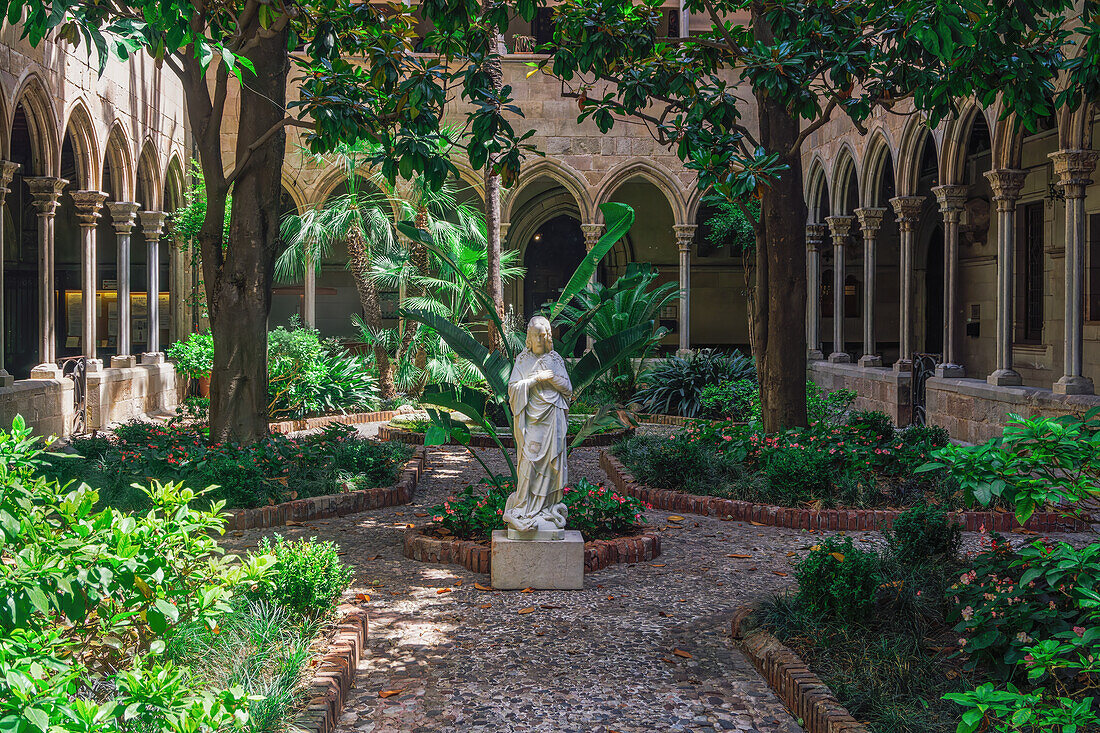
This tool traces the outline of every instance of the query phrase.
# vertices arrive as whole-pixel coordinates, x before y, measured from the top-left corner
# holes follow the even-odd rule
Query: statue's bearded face
[[[540,356],[553,350],[553,341],[551,328],[549,322],[543,318],[537,318],[532,320],[528,327],[527,340],[527,347],[536,355]]]

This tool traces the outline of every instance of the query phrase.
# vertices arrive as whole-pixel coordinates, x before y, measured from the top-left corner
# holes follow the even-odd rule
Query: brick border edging
[[[283,434],[325,427],[332,424],[353,424],[388,421],[393,419],[399,413],[392,411],[339,414],[276,422],[269,423],[269,432]]]
[[[836,509],[814,511],[690,494],[678,491],[657,489],[638,483],[620,461],[605,450],[600,451],[600,464],[617,491],[641,500],[659,509],[722,517],[764,525],[796,529],[868,531],[891,527],[902,510]],[[965,531],[978,531],[984,526],[987,531],[1008,532],[1020,527],[1012,513],[963,511],[953,513]],[[1028,530],[1042,532],[1090,532],[1092,525],[1077,518],[1063,516],[1053,512],[1036,512],[1022,527]]]
[[[306,694],[308,701],[304,710],[297,717],[290,728],[305,733],[332,733],[336,730],[338,721],[350,691],[354,685],[359,662],[365,652],[368,633],[368,612],[364,609],[351,606],[340,606],[341,617],[332,640],[316,666]]]
[[[809,733],[869,733],[869,729],[857,721],[837,700],[830,689],[812,672],[798,655],[766,630],[745,631],[742,627],[745,621],[755,610],[754,605],[740,607],[731,622],[732,637],[793,716],[800,719],[802,727]]]
[[[399,472],[397,482],[392,486],[371,488],[343,493],[304,498],[269,506],[243,509],[228,513],[224,527],[225,531],[276,527],[285,525],[290,521],[302,522],[343,516],[379,508],[404,504],[411,501],[421,474],[427,465],[427,449],[418,446]]]
[[[425,535],[419,526],[405,530],[403,546],[403,553],[406,558],[422,562],[435,562],[460,565],[473,572],[488,574],[491,569],[491,547],[468,540],[436,538]],[[595,572],[615,563],[637,563],[654,559],[661,554],[661,538],[655,533],[646,532],[642,534],[605,540],[594,540],[585,543],[585,572]]]
[[[378,434],[378,439],[388,441],[404,443],[410,445],[424,445],[425,434],[384,425],[379,427]],[[612,446],[633,431],[625,428],[611,432],[588,436],[578,447],[583,448]],[[490,437],[484,434],[472,433],[471,437],[470,446],[478,448],[493,448],[498,446]],[[505,448],[514,448],[514,438],[510,435],[503,435],[500,439]],[[452,441],[447,445],[458,445]]]

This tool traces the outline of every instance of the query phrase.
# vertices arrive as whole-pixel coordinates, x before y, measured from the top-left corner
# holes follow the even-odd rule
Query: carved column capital
[[[591,251],[594,247],[602,233],[604,228],[604,224],[594,223],[585,223],[580,225],[584,237],[585,243],[586,251]]]
[[[108,209],[115,229],[117,234],[128,234],[135,225],[138,211],[141,205],[136,202],[114,201],[105,203]]]
[[[959,184],[940,185],[932,189],[937,199],[940,210],[944,217],[945,221],[952,221],[957,222],[965,205],[968,192],[968,186]]]
[[[691,246],[697,229],[697,225],[691,224],[678,224],[673,226],[679,251],[690,251]]]
[[[999,169],[986,172],[985,176],[990,183],[993,193],[993,197],[999,211],[1011,211],[1019,197],[1027,175],[1027,171],[1010,169]]]
[[[90,228],[96,226],[97,222],[101,215],[102,207],[108,195],[106,192],[94,190],[77,190],[69,193],[73,201],[80,227]]]
[[[886,208],[872,207],[862,207],[854,210],[859,220],[861,228],[865,235],[874,236],[876,232],[880,229],[886,212]]]
[[[843,246],[845,240],[848,236],[855,222],[855,216],[829,216],[826,220],[832,235],[834,245],[838,245]]]
[[[810,224],[806,226],[806,241],[808,250],[813,251],[818,251],[826,241],[828,227],[824,224]]]
[[[166,218],[165,212],[157,211],[143,211],[138,214],[140,219],[142,228],[148,241],[153,242],[159,241],[162,234]]]
[[[28,177],[24,179],[30,191],[35,206],[40,216],[53,216],[56,212],[60,196],[69,180],[53,177]]]
[[[1054,171],[1058,176],[1067,198],[1083,198],[1085,194],[1085,188],[1093,182],[1090,177],[1094,170],[1100,157],[1100,151],[1086,150],[1061,150],[1048,154],[1054,165]]]
[[[890,202],[895,212],[899,227],[903,231],[913,231],[921,213],[924,207],[926,197],[922,196],[905,196],[890,198]]]
[[[15,173],[19,169],[19,164],[10,161],[0,160],[0,203],[1,205],[6,195],[10,190],[8,187]]]

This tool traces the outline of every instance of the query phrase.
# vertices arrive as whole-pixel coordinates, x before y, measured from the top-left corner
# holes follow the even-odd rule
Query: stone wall
[[[100,429],[144,415],[158,413],[173,413],[178,403],[178,380],[173,364],[143,364],[126,368],[109,368],[88,374],[88,429]]]
[[[44,380],[18,380],[10,387],[0,388],[0,429],[8,430],[15,416],[20,414],[37,435],[67,437],[71,431],[74,414],[73,382],[68,378]]]
[[[848,389],[856,393],[855,409],[880,411],[890,416],[895,425],[902,426],[910,424],[912,418],[911,399],[911,376],[909,372],[899,373],[890,368],[869,368],[851,364],[839,364],[822,361],[811,361],[808,365],[808,378],[822,388],[829,391]]]

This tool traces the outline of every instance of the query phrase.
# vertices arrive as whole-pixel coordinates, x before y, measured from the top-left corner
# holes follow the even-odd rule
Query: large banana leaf
[[[482,424],[486,423],[485,408],[488,396],[477,390],[459,387],[454,389],[448,389],[439,385],[426,385],[420,400],[421,403],[433,405],[461,413]]]
[[[629,230],[635,219],[634,211],[630,206],[615,202],[606,202],[599,206],[604,215],[605,232],[574,272],[550,314],[550,320],[554,321],[574,297],[579,292],[588,285],[599,263],[610,250]]]
[[[655,325],[654,321],[648,321],[596,342],[573,366],[569,373],[575,396],[580,393],[597,379],[622,361],[635,356],[651,337]]]
[[[480,372],[496,396],[503,400],[507,394],[507,384],[511,369],[511,363],[499,352],[491,352],[466,331],[448,320],[435,313],[420,309],[401,309],[400,314],[409,319],[423,324],[437,331],[447,344],[458,356],[467,360]]]

